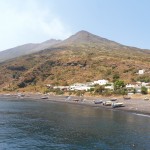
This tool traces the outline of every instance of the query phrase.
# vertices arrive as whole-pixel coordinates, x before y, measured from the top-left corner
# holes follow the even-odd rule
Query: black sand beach
[[[123,103],[124,105],[124,107],[112,108],[112,106],[105,106],[101,103],[102,104],[96,104],[95,105],[94,100],[101,100],[104,102],[110,100],[110,97],[87,97],[69,96],[65,96],[45,95],[38,93],[40,94],[31,93],[28,93],[24,94],[0,94],[0,97],[4,99],[8,99],[11,100],[12,98],[18,100],[22,99],[25,100],[29,100],[29,99],[41,101],[49,101],[65,103],[69,103],[77,105],[82,105],[94,107],[97,107],[105,109],[112,109],[120,111],[125,111],[135,113],[150,115],[150,100],[144,100],[143,96],[141,97],[142,96],[136,97],[138,96],[133,96],[131,99],[127,100],[123,99],[122,97],[118,97],[116,102]]]

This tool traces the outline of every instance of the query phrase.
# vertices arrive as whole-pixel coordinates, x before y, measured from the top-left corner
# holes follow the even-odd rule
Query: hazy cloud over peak
[[[28,0],[24,1],[14,0],[10,1],[8,0],[2,1],[0,0],[0,41],[1,45],[0,46],[0,50],[2,50],[16,46],[22,44],[30,42],[35,42],[33,43],[40,42],[50,39],[51,38],[62,39],[66,38],[71,35],[71,32],[68,26],[53,12],[52,7],[44,5],[38,0]]]

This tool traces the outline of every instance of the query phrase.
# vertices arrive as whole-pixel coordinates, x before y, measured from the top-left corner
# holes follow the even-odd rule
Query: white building
[[[79,91],[77,90],[82,91],[87,91],[91,89],[91,86],[90,86],[86,84],[80,83],[76,83],[72,85],[70,85],[69,89],[72,91]]]
[[[45,85],[48,87],[52,87],[52,85],[50,84]]]
[[[141,86],[146,86],[150,85],[150,83],[147,83],[143,82],[142,81]]]
[[[141,75],[145,73],[145,70],[143,69],[141,70],[140,71],[139,69],[138,74]]]
[[[131,89],[129,88],[135,88],[135,85],[131,84],[127,84],[126,87],[127,88]]]
[[[113,84],[111,85],[105,86],[105,89],[112,90],[114,90],[114,88]]]
[[[109,81],[107,80],[103,80],[105,79],[102,80],[94,81],[94,84],[104,85],[108,84]]]

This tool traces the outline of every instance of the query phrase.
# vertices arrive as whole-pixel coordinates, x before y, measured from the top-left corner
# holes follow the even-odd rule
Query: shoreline
[[[112,108],[111,106],[103,106],[103,104],[94,104],[93,100],[101,100],[105,101],[110,100],[110,97],[84,97],[84,98],[81,102],[81,97],[77,96],[71,96],[71,98],[69,99],[66,98],[69,96],[59,95],[61,96],[55,95],[47,95],[48,98],[44,99],[41,98],[45,96],[44,94],[35,94],[27,93],[22,96],[18,96],[17,94],[0,94],[0,98],[5,98],[11,100],[12,97],[14,101],[14,99],[17,100],[27,100],[44,101],[48,101],[60,103],[65,103],[79,105],[94,107],[100,108],[102,109],[106,109],[125,112],[137,114],[142,115],[146,115],[150,116],[150,100],[146,100],[139,98],[132,98],[129,100],[124,100],[123,98],[119,97],[117,98],[117,102],[119,102],[124,103],[125,107]],[[79,100],[80,101],[75,101],[75,100]]]

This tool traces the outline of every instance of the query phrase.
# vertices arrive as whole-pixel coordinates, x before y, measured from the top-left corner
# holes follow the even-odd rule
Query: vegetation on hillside
[[[137,73],[139,69],[145,69],[150,71],[150,52],[145,50],[141,50],[136,48],[128,47],[115,43],[105,40],[100,38],[98,43],[97,41],[97,36],[95,44],[93,41],[89,43],[89,35],[88,38],[88,43],[84,38],[83,43],[75,41],[74,44],[72,39],[66,44],[67,41],[56,47],[42,51],[37,53],[24,56],[16,58],[17,59],[7,61],[0,64],[0,86],[1,90],[7,90],[12,91],[20,89],[23,89],[27,91],[38,91],[41,86],[41,90],[46,84],[59,85],[69,85],[78,82],[88,82],[100,79],[106,79],[112,82],[120,81],[121,80],[127,83],[138,81],[150,81],[149,73],[140,76]],[[126,93],[123,90],[122,93]],[[91,35],[91,40],[93,37]]]

